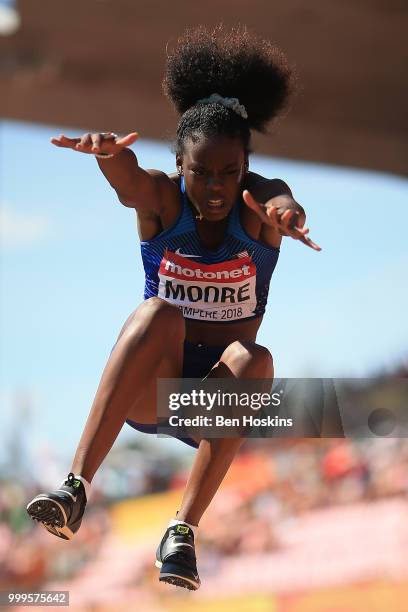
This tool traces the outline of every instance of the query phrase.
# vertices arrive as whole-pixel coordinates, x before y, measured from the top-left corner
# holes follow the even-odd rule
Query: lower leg
[[[212,500],[238,451],[244,440],[240,438],[230,438],[226,439],[202,439],[186,486],[181,506],[176,518],[192,525],[198,525],[199,521]],[[221,358],[220,367],[212,370],[209,376],[214,377],[227,377],[227,371],[231,377],[246,379],[261,378],[273,379],[273,365],[271,355],[262,347],[254,346],[253,351],[250,347],[233,347],[235,343],[229,347]]]
[[[181,507],[177,514],[177,519],[193,525],[198,525],[202,516],[212,500],[227,472],[243,441],[242,439],[231,438],[233,439],[202,439],[187,483],[182,502]]]

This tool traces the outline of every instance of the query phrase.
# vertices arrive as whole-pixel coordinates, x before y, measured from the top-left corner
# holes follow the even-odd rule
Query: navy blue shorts
[[[182,376],[184,378],[204,378],[219,359],[226,347],[224,346],[211,346],[200,344],[195,344],[185,341],[184,344],[184,354]],[[143,424],[127,419],[127,424],[139,431],[145,433],[157,434],[157,424]],[[198,448],[198,444],[191,438],[177,438],[194,448]]]

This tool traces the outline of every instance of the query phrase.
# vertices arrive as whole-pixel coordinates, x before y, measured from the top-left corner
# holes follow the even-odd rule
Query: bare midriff
[[[191,343],[208,345],[213,346],[225,346],[237,340],[244,341],[255,341],[258,330],[262,321],[262,315],[260,317],[246,321],[238,321],[225,324],[221,323],[204,323],[190,319],[185,319],[186,327],[186,340]]]

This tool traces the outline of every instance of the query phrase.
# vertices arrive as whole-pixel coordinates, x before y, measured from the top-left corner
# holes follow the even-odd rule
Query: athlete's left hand
[[[264,204],[257,201],[248,190],[243,190],[243,199],[246,205],[254,211],[264,223],[277,229],[281,235],[289,236],[296,240],[299,240],[309,247],[317,251],[321,251],[321,247],[316,244],[307,236],[309,229],[304,227],[306,217],[303,208],[289,195],[281,195],[271,198]]]

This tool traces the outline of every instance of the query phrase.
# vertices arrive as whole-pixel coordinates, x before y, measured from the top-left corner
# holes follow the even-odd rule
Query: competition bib
[[[159,278],[158,297],[178,306],[182,311],[185,318],[210,321],[232,321],[252,317],[257,304],[256,295],[256,267],[248,253],[244,252],[237,255],[235,259],[215,264],[204,264],[192,260],[194,256],[166,250],[160,265],[158,274]]]

